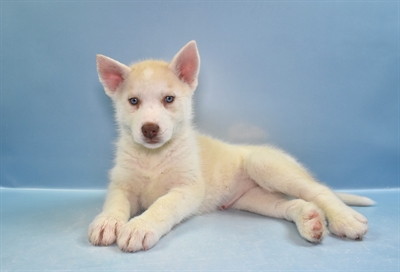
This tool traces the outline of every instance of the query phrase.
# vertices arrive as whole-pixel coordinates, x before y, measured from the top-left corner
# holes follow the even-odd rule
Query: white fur
[[[104,56],[98,55],[97,60],[99,76],[107,94],[111,97],[114,103],[119,131],[115,164],[110,173],[110,182],[108,194],[103,210],[94,220],[89,228],[89,240],[95,245],[108,245],[116,242],[121,250],[133,252],[149,249],[176,224],[193,215],[231,207],[295,222],[301,236],[311,242],[320,242],[327,232],[325,216],[329,222],[329,230],[334,234],[352,239],[360,239],[367,231],[367,221],[365,217],[349,207],[327,187],[319,183],[293,158],[277,148],[266,146],[249,146],[231,145],[197,133],[192,126],[192,95],[197,86],[200,61],[196,44],[193,40],[182,48],[170,63],[152,60],[138,63],[129,67]],[[159,128],[156,137],[150,140],[141,130],[147,124],[156,124]],[[345,201],[352,204],[369,205],[373,203],[368,199],[346,194]],[[165,102],[166,96],[174,96],[174,101],[170,104]],[[138,98],[138,105],[133,105],[128,101],[132,98]],[[296,199],[287,198],[288,194]]]

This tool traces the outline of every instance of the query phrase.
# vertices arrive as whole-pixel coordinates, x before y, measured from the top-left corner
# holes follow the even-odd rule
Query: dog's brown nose
[[[151,139],[157,136],[159,130],[159,126],[157,124],[151,123],[146,123],[142,126],[141,131],[142,129],[142,134],[147,138]]]

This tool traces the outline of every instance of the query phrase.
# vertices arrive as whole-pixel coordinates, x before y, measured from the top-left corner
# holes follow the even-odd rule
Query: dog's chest
[[[165,195],[172,189],[181,186],[187,181],[183,173],[187,173],[189,170],[181,163],[177,163],[182,161],[172,154],[168,154],[165,156],[144,156],[140,158],[136,158],[130,161],[130,167],[132,167],[133,181],[131,189],[134,191],[138,198],[140,207],[145,210],[152,205],[157,199]]]
[[[132,190],[135,191],[139,198],[140,203],[143,208],[147,208],[158,198],[166,194],[173,185],[173,183],[166,179],[166,174],[170,173],[170,169],[161,164],[156,164],[149,162],[143,161],[139,161],[141,162],[131,165],[133,169],[132,168],[133,178],[132,176],[133,183]]]
[[[151,173],[147,171],[143,172],[143,175],[139,175],[138,178],[140,181],[141,188],[138,193],[139,203],[142,209],[146,209],[152,205],[157,199],[163,196],[168,193],[171,189],[177,187],[178,183],[177,179],[172,176],[169,169],[165,169],[164,171],[155,171]]]

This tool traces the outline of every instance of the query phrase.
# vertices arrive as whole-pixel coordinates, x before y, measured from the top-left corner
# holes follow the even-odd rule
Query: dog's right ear
[[[128,75],[130,71],[129,67],[117,61],[107,57],[103,55],[97,55],[96,58],[97,65],[97,69],[99,77],[100,82],[103,84],[106,94],[111,97],[113,96],[115,92]]]

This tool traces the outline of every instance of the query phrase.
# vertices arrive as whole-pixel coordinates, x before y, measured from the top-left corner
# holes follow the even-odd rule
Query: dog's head
[[[116,112],[116,118],[120,128],[131,135],[136,143],[148,148],[155,149],[165,144],[184,128],[190,126],[192,118],[192,95],[197,86],[200,63],[200,59],[195,41],[191,41],[178,52],[170,63],[151,60],[140,62],[129,67],[103,55],[97,55],[97,68],[100,80],[104,87],[106,94],[112,98]]]

